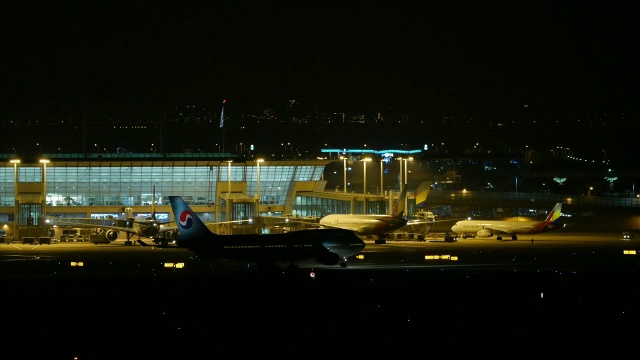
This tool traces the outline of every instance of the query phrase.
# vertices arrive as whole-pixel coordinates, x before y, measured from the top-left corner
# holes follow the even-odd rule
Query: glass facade
[[[254,198],[258,190],[258,182],[257,166],[253,165],[217,163],[213,165],[132,165],[120,166],[107,164],[95,166],[61,166],[51,163],[46,166],[46,206],[122,206],[151,205],[154,188],[158,204],[169,205],[168,195],[178,195],[193,205],[215,205],[218,184],[228,182],[246,182],[246,195]],[[260,165],[260,204],[284,205],[291,186],[297,181],[321,181],[325,164],[314,166],[282,166]],[[0,205],[5,206],[15,206],[15,189],[14,166],[0,168]],[[18,183],[42,182],[44,175],[44,166],[17,166]]]

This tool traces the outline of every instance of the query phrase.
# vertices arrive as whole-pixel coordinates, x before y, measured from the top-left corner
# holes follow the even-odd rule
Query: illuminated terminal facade
[[[327,155],[316,159],[269,160],[248,159],[229,153],[207,153],[43,154],[41,159],[26,162],[12,154],[0,154],[6,165],[0,168],[0,235],[17,239],[23,236],[60,236],[44,221],[47,217],[70,218],[96,218],[121,217],[125,207],[132,207],[135,215],[150,214],[155,195],[157,220],[173,220],[168,198],[169,194],[181,196],[205,222],[252,219],[256,216],[269,216],[320,217],[330,213],[363,213],[380,214],[386,213],[395,192],[367,194],[365,203],[365,192],[326,191],[325,168],[331,162],[353,162],[367,156],[391,157],[395,154],[413,152],[398,150],[373,151],[367,150],[327,149],[321,151]]]

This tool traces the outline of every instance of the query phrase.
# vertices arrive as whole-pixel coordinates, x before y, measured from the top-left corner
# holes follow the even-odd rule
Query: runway
[[[183,249],[82,243],[42,245],[0,244],[0,277],[5,305],[2,317],[3,358],[110,359],[118,357],[199,359],[223,356],[301,356],[307,358],[367,358],[384,353],[401,359],[419,354],[449,358],[485,355],[494,357],[545,356],[552,354],[590,355],[601,350],[609,356],[623,356],[637,340],[640,296],[637,284],[639,272],[638,239],[624,241],[617,232],[592,234],[556,232],[512,241],[489,239],[462,239],[457,242],[392,242],[381,245],[368,243],[360,259],[351,259],[347,268],[302,262],[300,272],[262,271],[238,262],[204,262]],[[339,343],[351,349],[345,353]]]

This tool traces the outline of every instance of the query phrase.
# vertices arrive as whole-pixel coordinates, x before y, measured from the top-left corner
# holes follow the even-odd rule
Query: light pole
[[[14,223],[13,236],[14,240],[18,240],[18,230],[19,226],[18,215],[17,211],[18,203],[18,185],[17,187],[18,182],[17,165],[22,161],[18,159],[11,159],[10,161],[14,166]]]
[[[231,217],[230,195],[231,181],[231,166],[232,160],[227,160],[228,166],[228,186],[227,190],[226,211],[226,221],[228,221],[232,220]],[[229,231],[230,230],[230,224],[229,222]],[[227,234],[230,234],[230,231],[229,232],[228,230]]]
[[[402,191],[403,183],[403,159],[404,158],[400,157],[396,160],[398,160],[400,165],[399,174],[399,191]]]
[[[345,194],[347,191],[347,157],[345,156],[341,156],[341,158],[343,161],[343,176],[344,182],[343,186],[344,192]]]
[[[408,161],[413,161],[413,157],[409,157],[403,160],[405,164],[404,167],[405,174],[404,172],[404,182],[403,187],[404,187],[408,185]],[[404,212],[407,216],[408,214],[408,200],[406,196],[405,197]]]
[[[383,187],[383,168],[384,158],[380,160],[380,194],[384,194]]]
[[[46,159],[41,159],[39,162],[43,164],[43,199],[44,197],[43,205],[43,209],[42,214],[43,224],[37,224],[40,226],[44,226],[44,219],[46,218],[47,210],[46,206],[47,204],[47,191],[46,184],[47,178],[46,171],[46,167],[50,160]],[[43,235],[48,236],[48,233]]]
[[[366,200],[367,196],[366,189],[366,166],[367,162],[371,161],[373,159],[369,158],[364,158],[362,160],[364,164],[364,183],[363,190],[364,196],[363,200],[364,210],[364,214],[367,214],[367,205]]]
[[[258,159],[256,160],[257,172],[257,190],[256,194],[257,206],[257,214],[259,217],[260,213],[260,163],[264,161],[264,159]]]
[[[408,184],[408,161],[413,161],[413,159],[414,158],[411,157],[403,159],[404,163],[404,185]]]

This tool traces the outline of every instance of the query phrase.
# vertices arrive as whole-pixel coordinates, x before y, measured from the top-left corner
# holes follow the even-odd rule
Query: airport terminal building
[[[5,166],[0,168],[0,235],[17,239],[23,236],[60,236],[45,222],[46,217],[102,219],[121,216],[127,206],[133,208],[135,215],[150,214],[155,194],[157,219],[161,221],[173,220],[168,199],[168,195],[179,195],[196,211],[203,221],[210,222],[251,219],[259,215],[263,217],[273,216],[320,217],[329,213],[364,213],[364,194],[325,191],[326,182],[323,177],[325,166],[336,159],[286,160],[248,160],[229,153],[181,153],[171,154],[141,153],[111,154],[44,154],[38,162],[28,163],[4,154]],[[386,213],[386,206],[384,194],[369,194],[366,207],[370,213]]]

